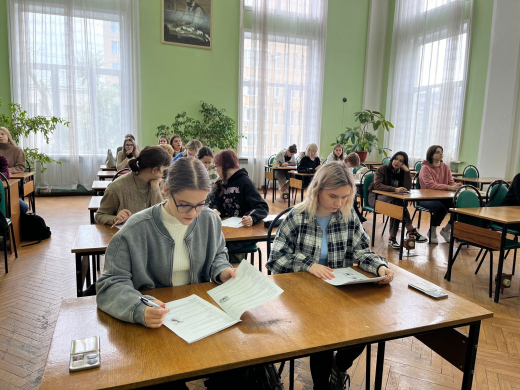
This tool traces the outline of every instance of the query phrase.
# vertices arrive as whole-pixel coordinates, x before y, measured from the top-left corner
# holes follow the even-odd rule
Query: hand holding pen
[[[165,303],[159,300],[152,301],[145,298],[146,297],[140,297],[141,302],[147,306],[145,309],[144,316],[146,326],[152,328],[159,328],[163,324],[165,316],[170,310],[170,309],[165,308]]]
[[[114,219],[114,222],[112,226],[110,227],[112,228],[119,224],[124,222],[132,215],[131,211],[130,211],[126,209],[122,209],[122,210],[118,212],[118,213]]]
[[[252,209],[252,210],[245,214],[242,218],[242,225],[246,227],[249,227],[253,225],[253,220],[251,216],[256,210],[257,209]]]

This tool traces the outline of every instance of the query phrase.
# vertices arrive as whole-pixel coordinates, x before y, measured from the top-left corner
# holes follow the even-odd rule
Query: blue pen
[[[164,308],[151,301],[144,297],[141,297],[140,299],[142,303],[149,307],[157,308],[160,309],[164,309]]]

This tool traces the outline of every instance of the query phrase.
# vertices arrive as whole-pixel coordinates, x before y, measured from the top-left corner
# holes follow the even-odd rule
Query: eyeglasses
[[[206,207],[206,204],[200,204],[195,206],[187,205],[179,205],[177,204],[175,199],[172,194],[172,198],[176,207],[178,212],[181,213],[185,213],[189,212],[193,209],[194,209],[198,212],[199,212]]]

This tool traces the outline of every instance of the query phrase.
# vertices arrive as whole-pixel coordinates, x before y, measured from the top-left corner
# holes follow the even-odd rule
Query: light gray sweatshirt
[[[173,263],[171,259],[174,252],[175,243],[162,222],[160,215],[161,203],[131,216],[124,226],[112,239],[107,248],[103,273],[96,285],[98,307],[103,311],[123,321],[145,325],[144,314],[145,305],[140,302],[141,293],[137,291],[172,286]],[[203,209],[199,216],[190,224],[184,239],[189,251],[191,284],[213,281],[220,283],[219,275],[224,269],[233,267],[229,264],[220,218],[210,209]],[[151,300],[155,297],[145,296]]]

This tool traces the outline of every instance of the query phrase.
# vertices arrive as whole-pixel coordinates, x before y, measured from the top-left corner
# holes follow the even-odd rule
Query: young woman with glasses
[[[138,157],[139,153],[137,150],[137,146],[135,140],[132,138],[129,137],[125,138],[122,150],[118,152],[116,165],[118,171],[129,166],[129,161],[133,158]]]

